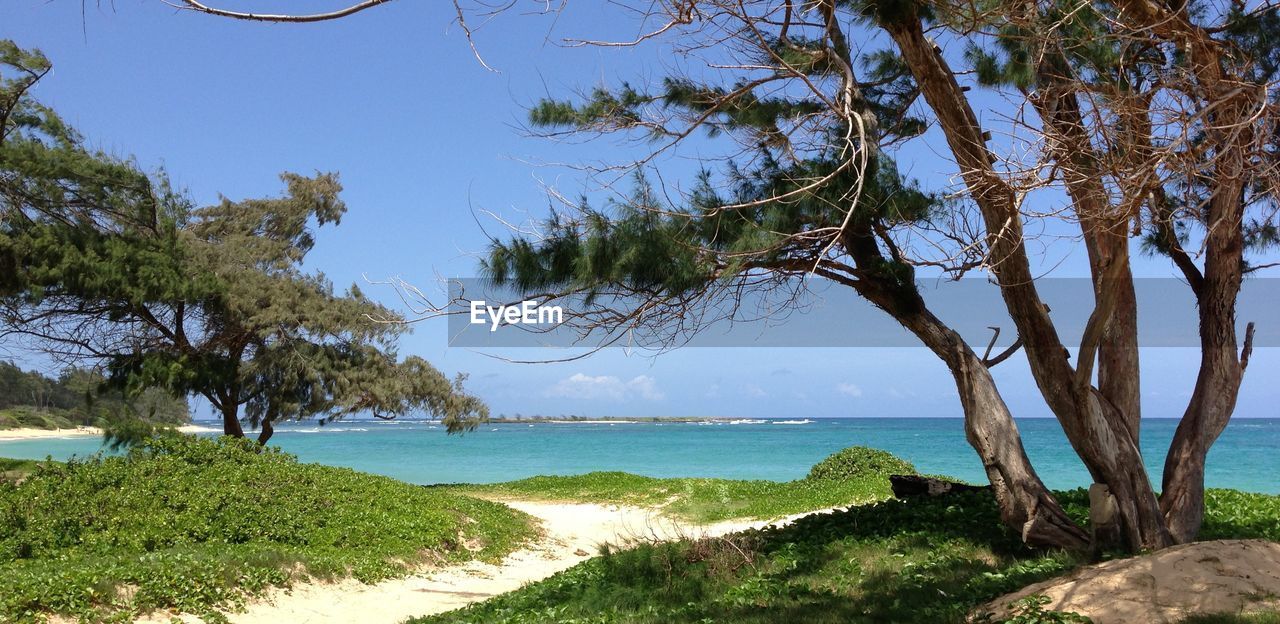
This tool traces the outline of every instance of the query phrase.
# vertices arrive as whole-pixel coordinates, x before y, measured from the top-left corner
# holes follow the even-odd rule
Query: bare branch
[[[393,0],[367,0],[330,12],[307,14],[279,14],[244,12],[221,9],[209,6],[195,0],[163,0],[169,5],[179,9],[189,10],[221,17],[251,21],[286,23],[311,23],[339,19],[391,2]]]

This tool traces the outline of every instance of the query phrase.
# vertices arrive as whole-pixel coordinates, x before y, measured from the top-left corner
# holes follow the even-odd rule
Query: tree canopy
[[[323,274],[302,269],[317,227],[336,226],[346,210],[337,174],[281,175],[286,192],[276,198],[225,200],[200,208],[163,177],[144,174],[134,162],[93,150],[51,110],[25,96],[27,90],[50,66],[41,54],[4,42],[0,53],[7,70],[0,98],[4,132],[0,150],[0,293],[0,334],[24,340],[67,362],[91,362],[105,369],[110,383],[132,396],[154,386],[207,399],[222,416],[226,435],[244,436],[241,420],[261,429],[260,442],[268,440],[276,422],[315,418],[329,420],[363,412],[385,419],[416,412],[440,417],[451,433],[468,429],[488,415],[485,405],[421,358],[397,356],[396,339],[408,329],[393,312],[366,297],[355,285],[340,293]]]
[[[868,1],[712,2],[630,7],[658,27],[636,41],[609,45],[666,45],[707,62],[697,71],[679,65],[659,81],[598,86],[574,99],[546,98],[530,110],[529,123],[550,135],[618,133],[655,142],[650,156],[605,170],[658,171],[654,158],[701,134],[721,141],[723,151],[697,148],[706,169],[692,185],[653,188],[644,176],[607,206],[565,206],[533,231],[494,243],[482,267],[493,280],[525,292],[591,296],[574,321],[587,331],[616,332],[617,326],[694,332],[706,326],[707,310],[742,301],[744,294],[816,274],[846,285],[896,319],[946,362],[956,380],[970,441],[983,459],[1005,517],[1030,542],[1078,548],[1090,539],[1061,510],[1028,461],[1011,413],[987,369],[1006,358],[980,356],[932,312],[913,282],[922,267],[955,279],[975,271],[997,282],[1039,391],[1098,484],[1101,498],[1116,500],[1119,541],[1129,548],[1157,548],[1194,538],[1203,515],[1204,456],[1231,416],[1252,346],[1252,329],[1238,337],[1234,306],[1252,257],[1276,246],[1276,193],[1280,184],[1277,8],[1273,5],[1121,3]],[[1160,493],[1152,486],[1140,453],[1140,368],[1131,254],[1137,249],[1168,256],[1197,299],[1203,358],[1191,399],[1169,452]],[[1088,258],[1096,291],[1082,342],[1068,346],[1040,294],[1028,244],[1035,230],[1073,228]],[[925,140],[952,158],[958,183],[924,190],[896,167],[901,145]],[[624,295],[632,300],[624,309],[600,293]]]

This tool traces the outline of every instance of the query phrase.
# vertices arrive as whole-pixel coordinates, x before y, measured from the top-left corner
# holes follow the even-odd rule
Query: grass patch
[[[820,509],[869,503],[891,497],[888,474],[916,474],[911,464],[886,452],[862,447],[851,447],[835,454],[815,466],[808,477],[790,482],[701,478],[654,478],[622,472],[599,472],[570,476],[539,476],[500,484],[453,486],[459,491],[492,497],[565,502],[590,502],[651,507],[660,505],[668,515],[684,520],[703,523],[736,518],[775,518]]]
[[[1079,563],[1067,555],[1036,553],[1023,548],[1016,536],[1001,527],[994,502],[986,493],[968,493],[936,499],[887,500],[831,513],[805,517],[785,527],[750,531],[723,538],[648,545],[595,558],[537,584],[455,612],[414,620],[418,624],[477,622],[651,623],[668,622],[960,622],[971,608],[993,597],[1068,570]]]
[[[19,484],[0,483],[0,574],[6,588],[0,594],[0,621],[37,621],[51,612],[89,620],[122,619],[160,608],[207,614],[215,607],[234,607],[247,596],[306,577],[352,576],[368,582],[399,575],[422,563],[500,558],[535,534],[529,517],[502,505],[341,468],[299,463],[293,456],[274,450],[258,451],[253,443],[226,438],[216,441],[173,435],[151,441],[122,457],[100,457],[39,466]]]
[[[36,471],[37,467],[43,464],[54,464],[61,463],[50,460],[37,460],[4,458],[0,456],[0,482],[17,482]]]
[[[1280,541],[1280,496],[1252,493],[1226,489],[1208,489],[1205,494],[1206,504],[1206,517],[1199,536],[1200,540],[1257,538]]]
[[[1182,621],[1182,624],[1280,624],[1280,612],[1270,611],[1272,612],[1211,614],[1192,616]]]
[[[1083,562],[1068,554],[1029,550],[1000,522],[995,502],[987,491],[904,501],[888,499],[835,512],[805,517],[787,526],[745,532],[721,538],[644,545],[592,559],[541,582],[455,612],[411,620],[411,624],[525,624],[537,622],[574,624],[739,622],[884,623],[959,624],[976,607],[999,596],[1068,571]],[[1280,541],[1280,497],[1223,490],[1209,490],[1203,538],[1262,538]],[[1077,490],[1058,493],[1067,512],[1082,523],[1087,516],[1087,491]],[[1029,604],[1015,622],[1079,622],[1069,614],[1051,613]],[[630,494],[638,479],[608,478],[593,493],[604,498]],[[1273,614],[1206,617],[1197,623],[1272,624]],[[555,492],[550,486],[530,489]],[[575,483],[554,479],[551,484]],[[572,486],[558,493],[572,494]]]

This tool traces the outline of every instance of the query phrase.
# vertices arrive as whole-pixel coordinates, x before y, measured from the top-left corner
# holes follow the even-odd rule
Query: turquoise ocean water
[[[981,483],[985,478],[975,454],[965,441],[962,420],[950,418],[797,419],[739,420],[731,423],[491,424],[462,436],[447,436],[439,426],[421,422],[346,421],[325,426],[291,425],[278,428],[272,442],[304,460],[358,469],[416,483],[497,482],[541,474],[577,474],[600,470],[619,470],[654,476],[688,476],[786,480],[804,477],[810,466],[836,450],[856,444],[885,449],[912,461],[922,472],[949,475]],[[1207,485],[1280,494],[1280,419],[1237,419],[1230,424],[1209,455]],[[1043,479],[1053,489],[1088,485],[1089,476],[1073,454],[1056,420],[1027,419],[1019,421],[1027,451]],[[63,459],[98,452],[101,441],[93,437],[0,442],[0,457]],[[1158,485],[1164,453],[1178,421],[1154,419],[1143,421],[1142,444],[1152,477]]]

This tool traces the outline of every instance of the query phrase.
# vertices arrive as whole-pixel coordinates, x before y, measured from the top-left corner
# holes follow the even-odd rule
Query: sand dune
[[[1111,561],[1084,567],[1061,577],[1035,584],[996,600],[979,612],[993,613],[998,619],[1008,614],[1008,605],[1028,596],[1040,594],[1050,598],[1045,608],[1088,615],[1096,624],[1175,624],[1191,614],[1214,613],[1235,613],[1280,609],[1280,544],[1263,540],[1220,540],[1175,546],[1149,555]]]

